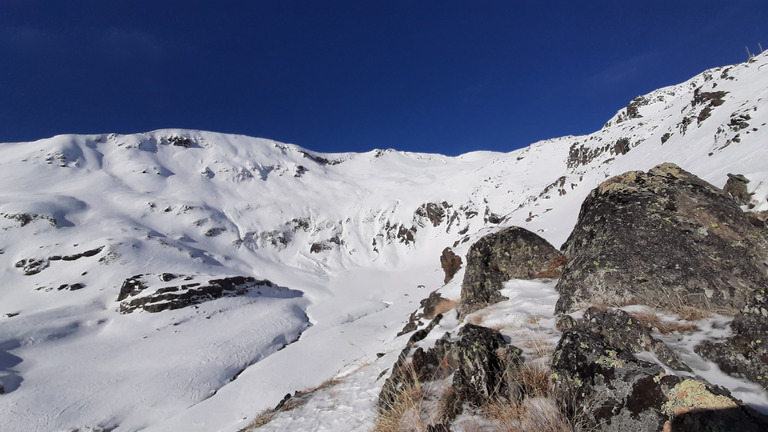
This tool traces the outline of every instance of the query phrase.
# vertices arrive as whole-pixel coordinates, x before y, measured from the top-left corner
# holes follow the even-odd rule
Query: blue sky
[[[0,142],[33,140],[63,133],[141,132],[162,128],[201,129],[269,138],[324,152],[359,151],[384,148],[454,155],[475,150],[510,151],[541,139],[594,132],[634,97],[664,86],[679,83],[706,69],[745,61],[747,48],[759,52],[758,42],[768,49],[768,2],[764,0],[569,1],[452,0],[260,1],[135,0],[83,1],[0,0]]]

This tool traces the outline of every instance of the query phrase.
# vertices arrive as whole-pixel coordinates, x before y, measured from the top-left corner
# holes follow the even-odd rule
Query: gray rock
[[[130,313],[138,309],[142,309],[148,312],[160,312],[166,310],[173,310],[197,304],[222,297],[230,297],[244,294],[253,288],[266,287],[283,290],[268,280],[257,280],[253,277],[235,276],[209,280],[205,283],[199,282],[190,282],[193,278],[189,276],[176,275],[169,273],[163,273],[159,275],[136,275],[126,279],[122,285],[117,300],[120,304],[120,313]],[[152,287],[152,281],[156,280],[165,283],[178,280],[178,285],[167,285],[157,288]]]
[[[650,327],[634,318],[628,313],[620,309],[612,310],[590,307],[585,313],[583,318],[572,323],[567,327],[591,332],[598,335],[609,344],[632,353],[649,352],[655,354],[658,359],[667,366],[672,369],[690,372],[691,370],[669,347],[660,340],[652,336]]]
[[[397,398],[407,389],[414,385],[418,379],[418,375],[416,373],[411,360],[411,350],[414,344],[424,339],[429,333],[442,319],[442,315],[437,315],[426,327],[413,333],[406,344],[405,348],[401,352],[392,368],[392,372],[385,382],[379,395],[378,402],[378,408],[380,412],[386,412],[392,409]]]
[[[523,389],[519,384],[510,378],[523,362],[520,349],[508,344],[500,333],[496,330],[470,324],[466,324],[459,333],[460,339],[457,343],[458,355],[458,366],[453,379],[453,392],[449,392],[449,398],[443,401],[446,418],[451,419],[461,413],[465,404],[481,406],[490,401],[522,397]]]
[[[705,341],[694,349],[698,354],[716,363],[722,371],[736,377],[748,380],[759,384],[768,391],[768,296],[764,287],[753,293],[748,303],[734,319],[731,325],[734,336],[722,342]]]
[[[573,421],[580,422],[586,430],[603,431],[662,431],[705,430],[722,432],[733,430],[756,432],[764,429],[768,424],[766,418],[731,396],[727,390],[712,385],[698,378],[687,378],[666,374],[660,366],[636,359],[630,352],[611,345],[600,335],[584,329],[572,329],[564,332],[553,356],[552,369],[555,380],[554,391],[557,401]],[[709,420],[709,429],[690,429],[689,425],[702,424],[704,418]]]
[[[645,304],[671,308],[687,305],[710,309],[719,308],[737,310],[745,304],[750,292],[756,287],[768,284],[765,263],[768,259],[768,232],[753,225],[735,201],[719,189],[672,164],[662,164],[645,173],[633,171],[611,178],[592,191],[582,205],[576,226],[563,247],[568,259],[557,289],[561,295],[556,307],[556,312],[568,312],[596,304]]]
[[[749,204],[752,195],[748,192],[747,185],[750,181],[747,178],[740,174],[734,174],[728,173],[728,179],[723,189],[725,193],[731,196],[741,205],[745,205]]]
[[[519,227],[510,227],[483,237],[471,246],[467,254],[467,264],[461,292],[462,307],[460,314],[464,315],[505,299],[498,291],[502,288],[502,283],[511,279],[555,278],[560,276],[560,269],[565,261],[564,256],[545,240],[536,234]]]

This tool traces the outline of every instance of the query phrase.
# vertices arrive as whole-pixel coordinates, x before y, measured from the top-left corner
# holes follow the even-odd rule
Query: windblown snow
[[[191,130],[165,130],[129,135],[64,135],[33,142],[0,144],[0,390],[0,423],[5,431],[113,430],[118,431],[236,431],[288,393],[314,387],[334,377],[340,384],[320,391],[303,409],[278,419],[270,427],[298,430],[369,430],[373,425],[377,391],[403,340],[395,336],[422,298],[438,288],[445,297],[458,298],[461,275],[445,286],[438,256],[448,246],[461,256],[481,236],[505,226],[523,226],[559,246],[575,224],[583,197],[606,178],[630,170],[646,170],[662,162],[672,162],[722,188],[731,172],[748,177],[755,211],[768,210],[768,54],[745,63],[710,70],[686,82],[636,98],[595,134],[550,139],[510,153],[474,152],[455,157],[381,149],[365,153],[322,154],[269,140]],[[486,319],[508,321],[554,304],[552,286],[515,285],[506,286],[511,300],[486,311]]]

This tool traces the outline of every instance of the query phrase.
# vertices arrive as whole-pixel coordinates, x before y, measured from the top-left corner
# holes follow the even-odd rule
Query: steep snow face
[[[755,210],[768,210],[768,127],[768,56],[762,55],[746,63],[710,70],[688,81],[634,99],[600,130],[587,136],[554,138],[511,153],[477,152],[454,157],[383,150],[359,154],[323,154],[268,140],[190,130],[166,130],[130,135],[59,136],[35,142],[0,144],[0,324],[0,419],[8,431],[100,428],[120,430],[235,430],[264,407],[274,406],[286,393],[318,384],[350,364],[385,350],[407,316],[430,291],[442,287],[439,252],[450,245],[462,256],[473,241],[501,226],[518,225],[537,232],[558,247],[568,236],[585,195],[605,178],[632,169],[646,170],[661,162],[673,162],[720,187],[730,171],[749,177]],[[245,276],[257,281],[210,291],[210,281]],[[133,300],[159,305],[154,313],[142,308],[121,311],[121,304]],[[127,280],[141,281],[142,287],[125,285]]]

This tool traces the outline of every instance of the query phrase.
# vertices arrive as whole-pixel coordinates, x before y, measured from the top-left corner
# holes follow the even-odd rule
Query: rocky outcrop
[[[424,339],[429,333],[442,319],[442,315],[438,315],[430,322],[428,326],[413,333],[406,344],[392,368],[392,372],[385,382],[379,395],[378,402],[379,410],[383,412],[391,410],[394,406],[396,399],[407,389],[415,384],[417,376],[414,372],[413,364],[410,358],[411,354],[411,350],[414,344]]]
[[[442,297],[437,291],[432,291],[428,297],[420,301],[420,308],[412,313],[409,318],[409,320],[401,331],[396,335],[399,336],[414,331],[424,324],[421,320],[432,320],[439,314],[438,309],[442,307],[441,305],[451,303],[456,303]],[[446,310],[444,307],[443,312]]]
[[[695,351],[700,355],[711,360],[717,364],[722,371],[738,378],[745,379],[759,384],[768,391],[768,297],[765,287],[755,291],[747,304],[734,319],[731,325],[734,336],[720,342],[707,341],[696,347]]]
[[[449,423],[468,406],[481,407],[488,402],[502,400],[522,399],[526,390],[517,379],[517,371],[523,363],[520,349],[507,343],[503,336],[496,330],[467,323],[459,332],[459,340],[452,340],[448,333],[438,340],[434,346],[426,350],[421,347],[415,347],[416,343],[424,339],[442,318],[439,314],[429,325],[413,334],[393,367],[392,373],[385,383],[379,396],[379,409],[383,411],[390,410],[395,404],[398,395],[419,383],[445,379],[453,375],[449,389],[442,391],[440,421]]]
[[[99,247],[82,252],[69,255],[55,255],[45,258],[29,258],[20,260],[15,263],[15,267],[22,269],[25,275],[29,276],[37,274],[49,267],[51,261],[73,261],[87,257],[92,257],[100,253],[104,248],[104,246]]]
[[[50,216],[37,214],[33,213],[0,213],[0,216],[6,219],[13,220],[19,223],[19,227],[24,227],[33,222],[39,220],[43,220],[49,223],[53,227],[59,227],[56,219]],[[9,228],[3,228],[3,230],[7,230]]]
[[[513,345],[509,345],[497,330],[470,324],[466,324],[459,333],[460,338],[456,345],[458,353],[458,367],[454,374],[451,392],[447,393],[446,400],[443,401],[444,413],[449,420],[462,412],[465,404],[480,407],[492,400],[507,399],[505,400],[522,398],[522,387],[515,381],[508,378],[513,376],[515,370],[519,368],[522,363],[521,350]]]
[[[768,283],[765,263],[768,259],[768,233],[752,224],[734,200],[719,189],[672,164],[662,164],[647,172],[633,171],[611,178],[592,191],[582,205],[576,226],[562,248],[569,258],[557,287],[561,296],[555,309],[559,312],[571,311],[593,304],[646,304],[664,307],[688,305],[712,309],[716,308],[737,309],[743,307],[751,291]]]
[[[747,178],[740,174],[734,174],[728,173],[728,179],[723,189],[725,193],[731,196],[741,205],[745,205],[749,204],[751,196],[746,185],[750,182]]]
[[[559,325],[561,329],[577,329],[583,332],[588,332],[597,335],[611,345],[632,353],[651,352],[665,365],[673,370],[692,371],[668,346],[651,334],[651,327],[623,310],[617,309],[612,310],[595,307],[589,307],[580,320],[573,320],[566,316],[560,319]]]
[[[467,254],[467,264],[461,292],[462,307],[460,312],[464,315],[505,299],[498,291],[502,288],[502,283],[511,279],[555,278],[560,276],[560,269],[565,260],[562,254],[545,240],[532,232],[519,227],[510,227],[483,237],[471,246]]]
[[[442,252],[440,259],[441,266],[445,274],[444,282],[446,284],[452,280],[457,271],[461,268],[462,260],[460,256],[456,255],[450,247],[446,247]]]
[[[27,258],[29,259],[22,259],[15,263],[15,267],[19,268],[23,271],[25,275],[30,276],[37,274],[49,267],[50,263],[48,259]]]
[[[137,275],[127,278],[122,285],[117,300],[120,304],[120,313],[130,313],[138,309],[142,309],[148,312],[157,312],[177,309],[215,299],[223,297],[230,297],[242,295],[252,290],[266,288],[281,291],[285,290],[267,280],[257,280],[253,277],[237,276],[214,279],[201,278],[200,276],[178,275],[170,273]]]
[[[555,380],[555,395],[559,404],[564,407],[569,418],[578,419],[586,430],[609,431],[727,431],[734,430],[758,432],[768,426],[768,419],[732,397],[728,391],[696,378],[688,378],[665,374],[661,366],[637,359],[630,352],[612,344],[598,333],[583,329],[572,329],[564,332],[553,356],[552,369]]]

